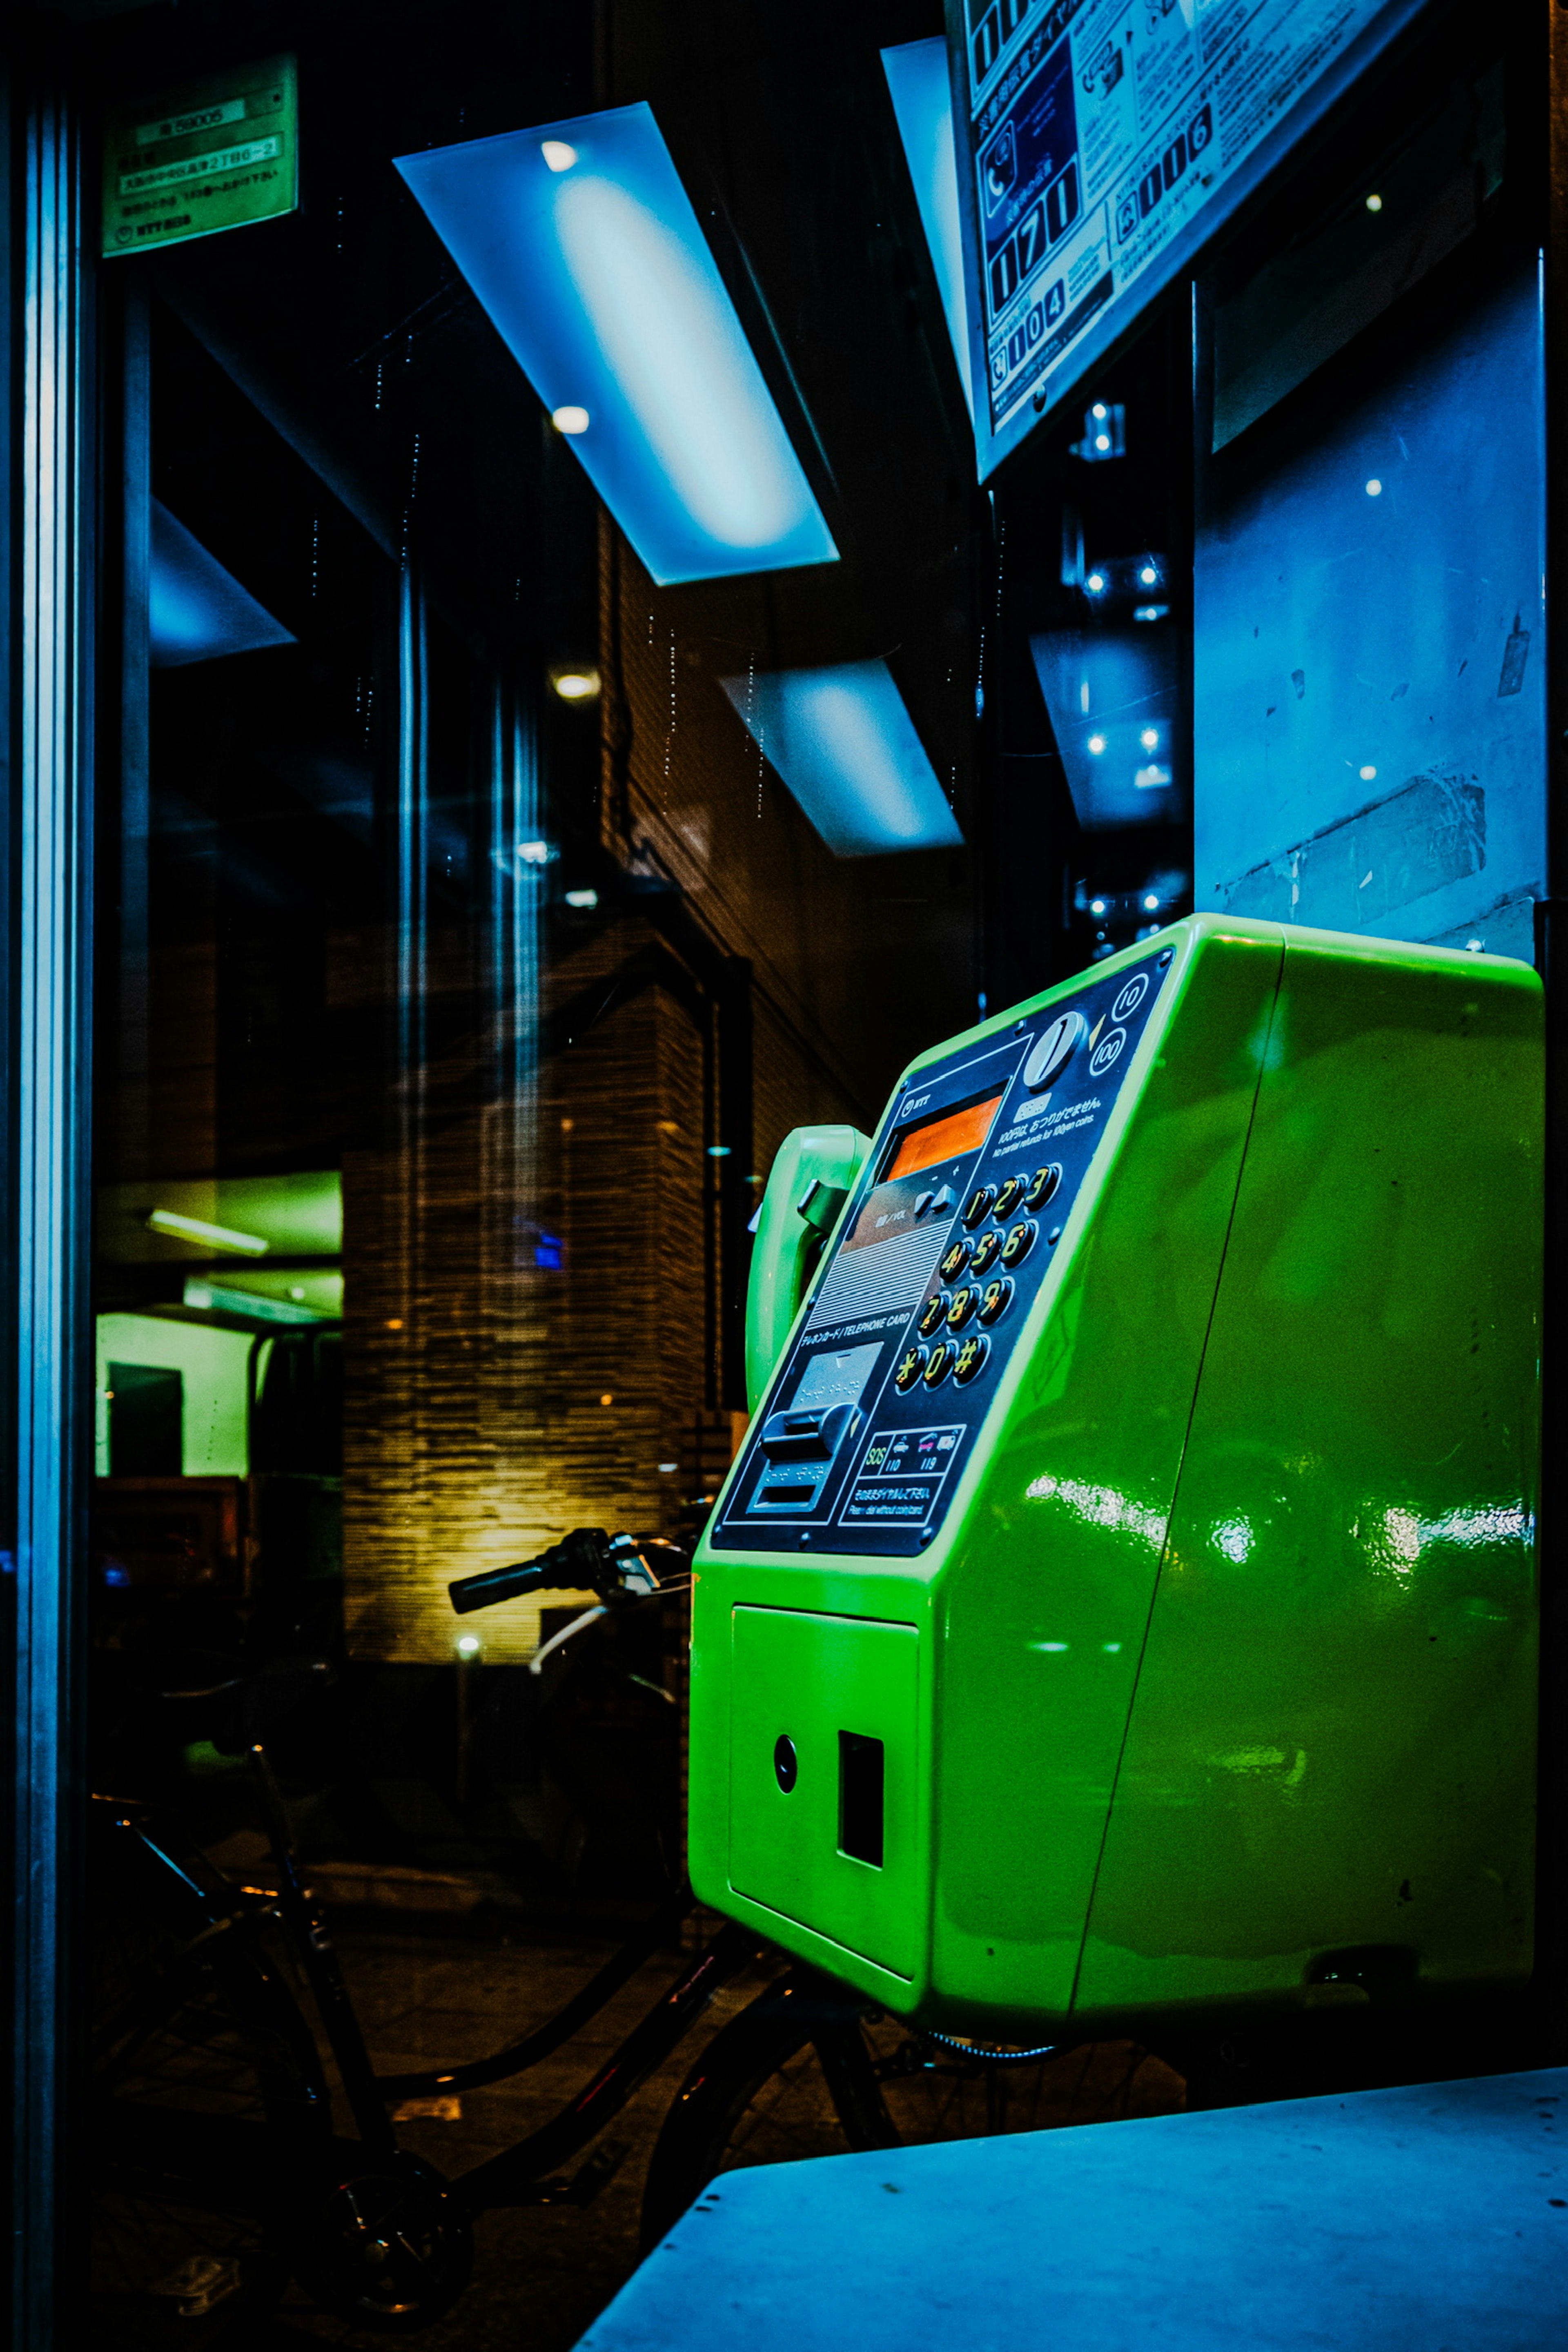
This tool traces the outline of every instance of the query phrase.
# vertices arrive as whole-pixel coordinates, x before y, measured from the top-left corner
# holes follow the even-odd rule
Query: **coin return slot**
[[[796,1505],[808,1505],[814,1501],[818,1490],[814,1484],[767,1484],[761,1488],[757,1497],[759,1502],[773,1506]]]
[[[884,1829],[884,1744],[880,1739],[850,1732],[839,1731],[839,1850],[847,1856],[879,1869],[883,1864]]]

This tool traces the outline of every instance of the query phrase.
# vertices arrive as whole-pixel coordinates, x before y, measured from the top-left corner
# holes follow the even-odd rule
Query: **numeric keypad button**
[[[1027,1217],[1010,1227],[1002,1248],[1000,1261],[1003,1267],[1010,1269],[1021,1264],[1030,1252],[1037,1237],[1037,1226]]]
[[[1004,1223],[1010,1218],[1024,1198],[1030,1180],[1023,1175],[1015,1175],[1005,1181],[998,1192],[992,1213],[999,1223]]]
[[[963,1219],[965,1227],[972,1230],[982,1223],[990,1212],[994,1195],[993,1186],[982,1185],[973,1192],[963,1209]]]
[[[1062,1170],[1059,1163],[1051,1163],[1035,1171],[1025,1195],[1024,1205],[1031,1213],[1036,1212],[1052,1198],[1061,1182]]]
[[[973,1245],[967,1239],[962,1237],[952,1243],[941,1260],[938,1271],[943,1283],[951,1284],[963,1273],[970,1260]]]
[[[949,1328],[956,1331],[963,1328],[973,1317],[979,1307],[981,1294],[977,1286],[969,1283],[952,1294],[947,1310],[947,1321]]]
[[[931,1351],[923,1370],[923,1380],[927,1389],[935,1389],[944,1381],[952,1369],[956,1352],[952,1344],[945,1339],[937,1344]]]
[[[993,1226],[979,1236],[974,1245],[969,1269],[972,1276],[984,1276],[1001,1250],[1003,1236],[1000,1231]]]
[[[978,1311],[980,1322],[987,1326],[994,1324],[1005,1313],[1014,1295],[1015,1286],[1009,1277],[1000,1275],[985,1286]]]
[[[894,1375],[894,1385],[900,1393],[907,1393],[917,1384],[926,1365],[927,1352],[923,1347],[911,1346],[908,1349],[897,1366]]]
[[[921,1339],[930,1339],[940,1329],[948,1314],[950,1303],[949,1295],[944,1291],[938,1291],[926,1302],[918,1319],[917,1328]]]

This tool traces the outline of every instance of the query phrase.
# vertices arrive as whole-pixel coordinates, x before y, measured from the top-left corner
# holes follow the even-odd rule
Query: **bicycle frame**
[[[142,1826],[125,1822],[165,1880],[183,1927],[204,1919],[186,1949],[219,1932],[259,1935],[268,1915],[279,1920],[308,1984],[338,2073],[361,2150],[371,2163],[384,2163],[400,2152],[389,2100],[474,2089],[514,2077],[547,2058],[608,2003],[694,1906],[690,1889],[683,1882],[592,1979],[549,2022],[483,2060],[459,2066],[377,2077],[328,1927],[300,1874],[283,1799],[263,1747],[254,1742],[245,1757],[263,1812],[276,1885],[260,1902],[238,1895],[227,1905],[190,1878]],[[751,1930],[728,1924],[638,2023],[567,2106],[523,2140],[449,2184],[468,2213],[539,2203],[584,2202],[606,2173],[578,2184],[550,2178],[556,2168],[587,2147],[685,2036],[717,1991],[766,1947]],[[332,2141],[335,2164],[349,2158],[351,2143]]]

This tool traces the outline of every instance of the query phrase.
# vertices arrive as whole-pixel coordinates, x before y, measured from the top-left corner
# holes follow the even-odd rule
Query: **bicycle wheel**
[[[177,2346],[205,2352],[242,2345],[280,2297],[288,2277],[288,2203],[331,2134],[327,2095],[315,2048],[296,2003],[260,1955],[221,1927],[195,1940],[161,1915],[160,1889],[133,1884],[150,1875],[142,1846],[136,1871],[101,1885],[92,1926],[92,2011],[87,2336],[95,2352],[157,2352]]]
[[[643,2208],[643,2246],[648,2252],[718,2174],[733,2168],[863,2149],[1076,2125],[1175,2111],[1184,2103],[1183,2080],[1152,2053],[1135,2042],[1087,2043],[1042,2051],[932,2034],[819,1990],[791,2000],[791,1979],[783,1979],[717,2035],[671,2105],[650,2164]]]

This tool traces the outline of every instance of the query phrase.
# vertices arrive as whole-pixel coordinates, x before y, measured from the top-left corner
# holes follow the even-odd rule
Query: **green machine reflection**
[[[1457,1997],[1523,1985],[1531,1968],[1542,1195],[1542,993],[1533,971],[1508,959],[1198,916],[922,1056],[905,1076],[871,1144],[844,1129],[790,1139],[769,1184],[753,1278],[752,1423],[696,1560],[689,1856],[698,1895],[904,2015],[984,2031],[1104,2032],[1164,2016]],[[832,1225],[815,1265],[800,1238]]]

